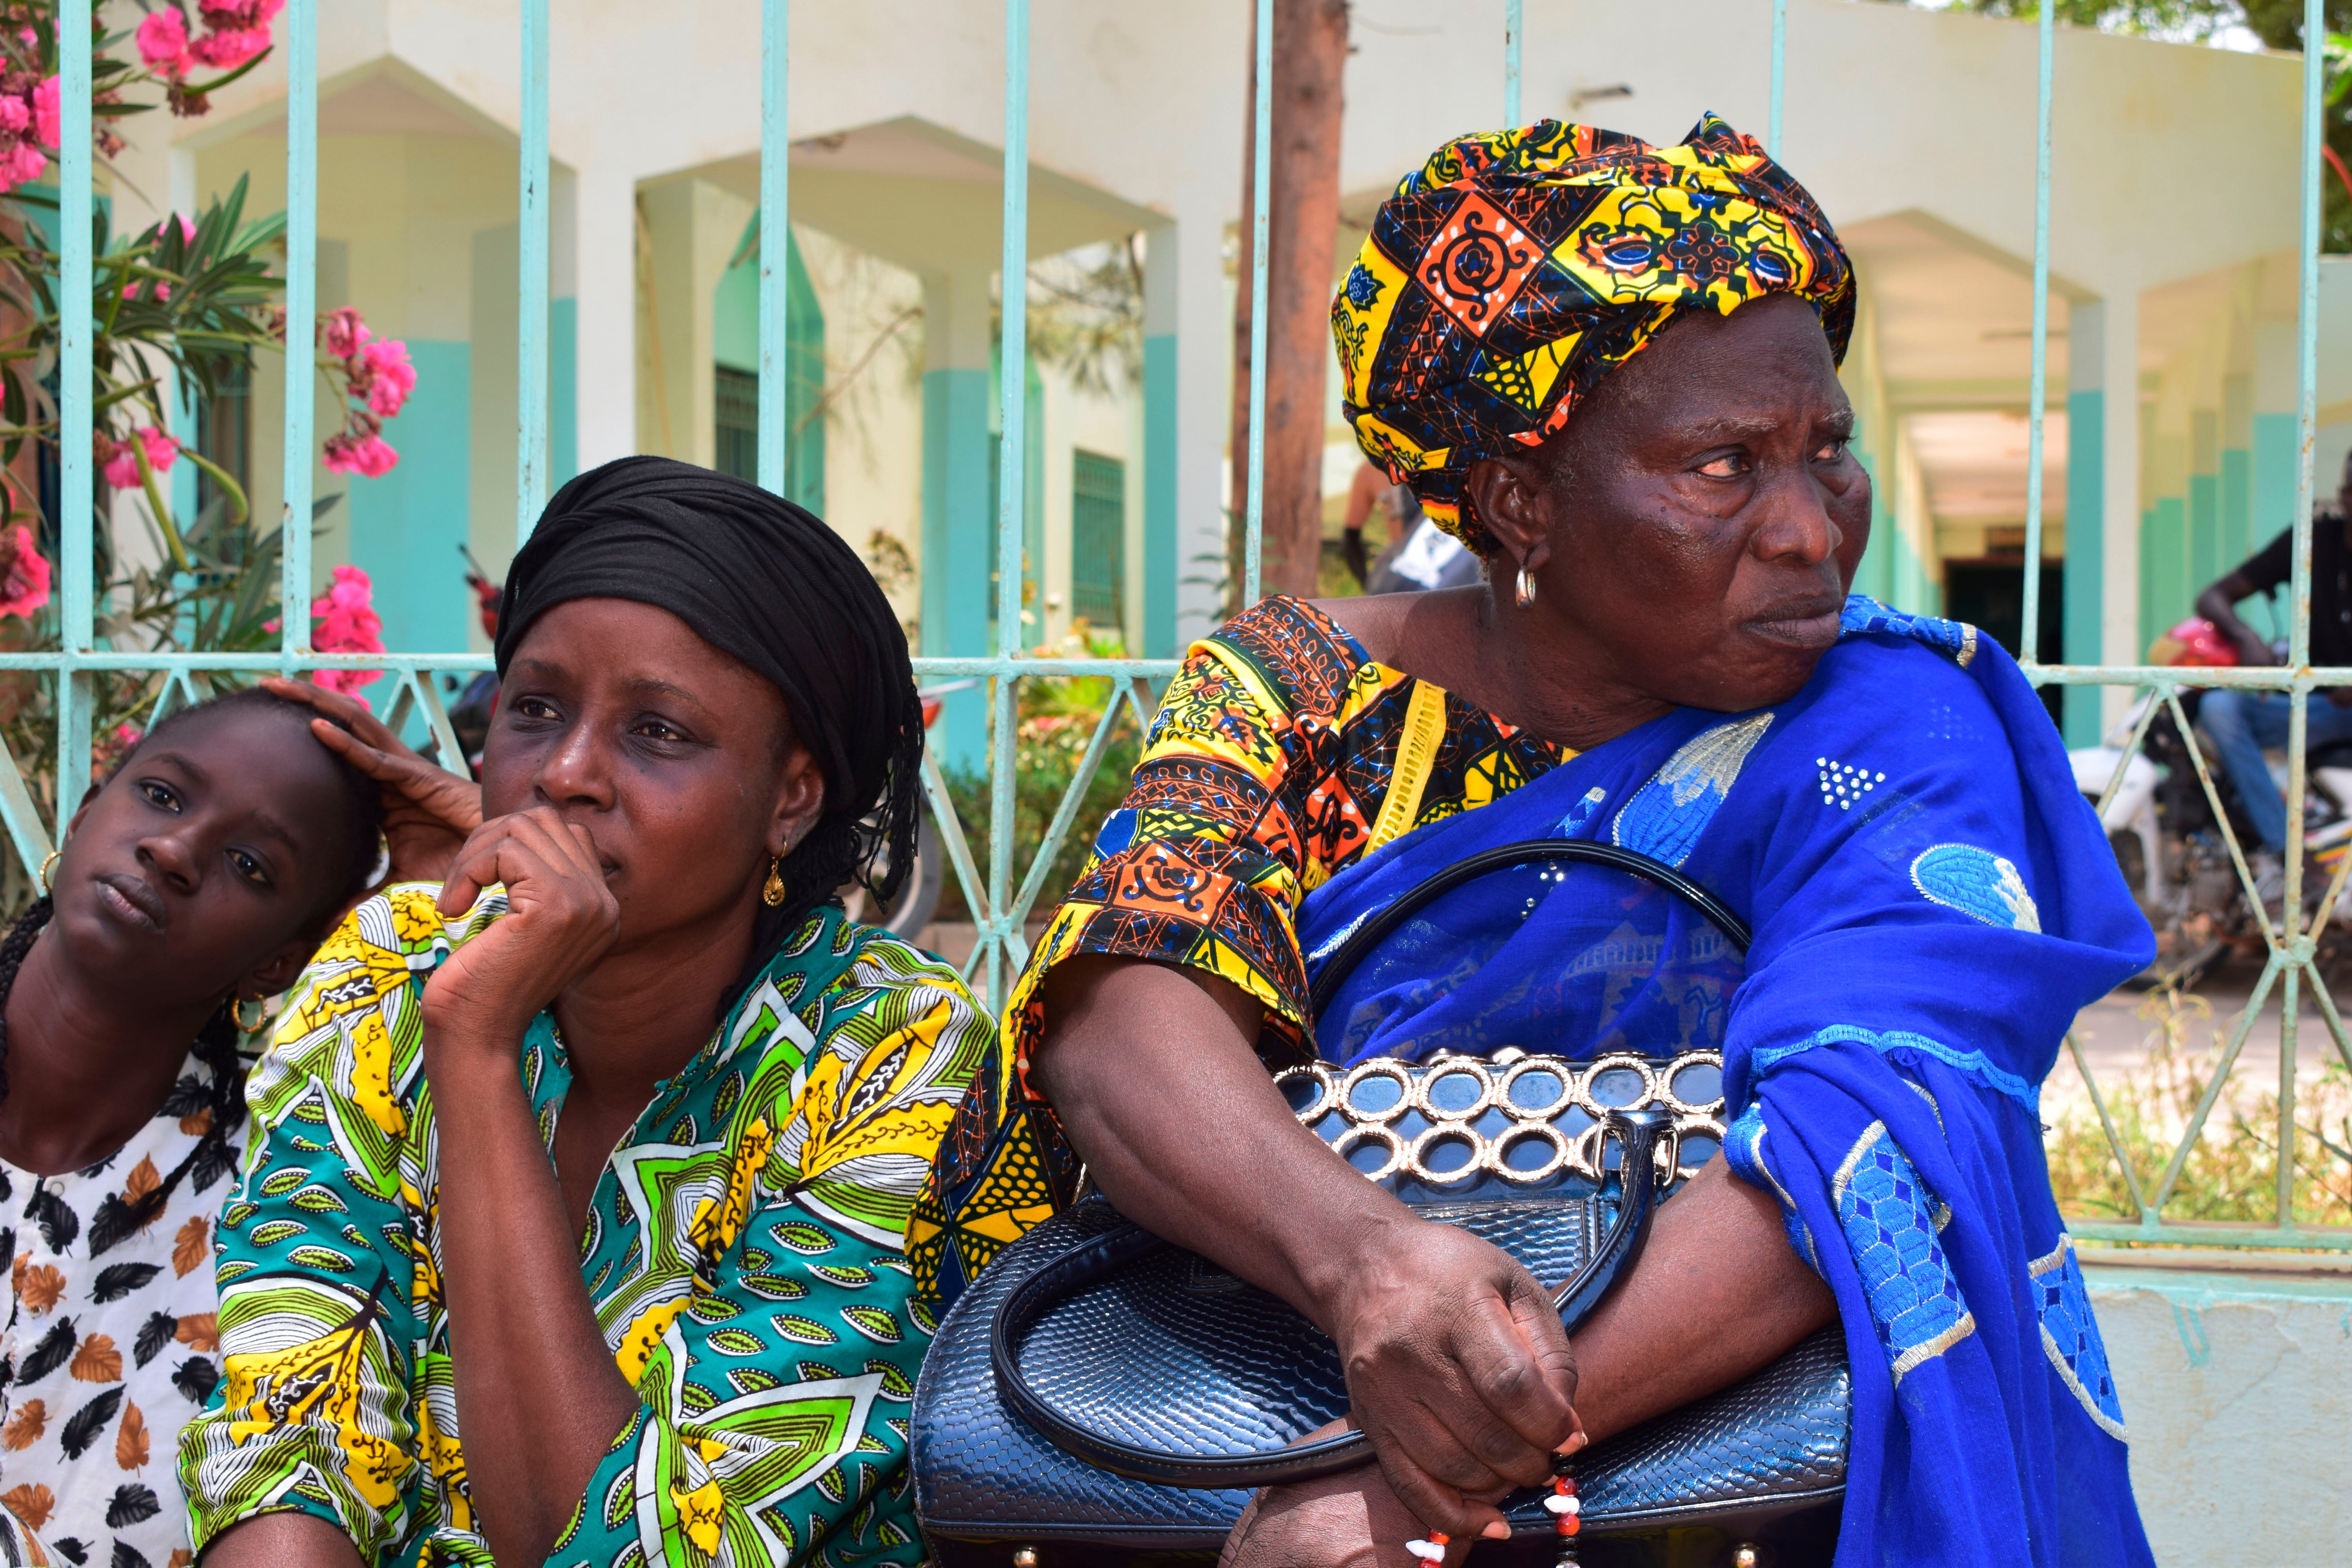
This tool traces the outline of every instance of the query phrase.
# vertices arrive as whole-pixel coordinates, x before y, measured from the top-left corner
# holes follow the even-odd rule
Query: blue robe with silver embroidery
[[[1516,839],[1577,837],[1612,841],[1677,866],[1753,925],[1745,970],[1717,984],[1705,952],[1682,971],[1633,982],[1588,952],[1692,952],[1686,908],[1651,920],[1619,883],[1574,872],[1548,892],[1491,898],[1410,922],[1349,980],[1318,1022],[1318,1047],[1331,1061],[1512,1044],[1579,1056],[1611,1048],[1665,1053],[1719,1038],[1725,1056],[1726,1154],[1736,1172],[1780,1203],[1791,1245],[1834,1289],[1853,1364],[1855,1426],[1837,1563],[2150,1563],[2130,1489],[2121,1405],[2046,1172],[2039,1091],[2077,1010],[2152,961],[2154,944],[2040,701],[2004,651],[1955,623],[1898,615],[1857,595],[1845,611],[1845,633],[1797,696],[1745,716],[1679,710],[1567,763],[1495,804],[1419,828],[1339,875],[1305,900],[1298,932],[1313,972],[1357,923],[1434,871]]]

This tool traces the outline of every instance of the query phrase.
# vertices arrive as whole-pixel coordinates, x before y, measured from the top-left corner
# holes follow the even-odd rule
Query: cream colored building
[[[2126,662],[2187,606],[2195,588],[2285,525],[2292,508],[2297,61],[2061,29],[2056,70],[2052,372],[2045,516],[2056,656]],[[928,653],[982,651],[992,640],[993,289],[999,253],[1002,6],[950,0],[794,7],[789,114],[796,331],[792,489],[878,562],[912,567],[894,586]],[[1024,643],[1056,641],[1083,610],[1139,653],[1170,654],[1210,623],[1222,530],[1247,5],[1037,0],[1033,17],[1030,254],[1071,274],[1118,249],[1138,258],[1140,342],[1090,389],[1048,359],[1032,379]],[[1847,372],[1881,505],[1862,585],[1907,605],[1975,615],[2012,636],[2023,518],[2034,77],[2031,26],[1858,0],[1796,0],[1790,8],[1785,162],[1817,195],[1856,253],[1864,308]],[[368,566],[396,647],[478,646],[454,545],[499,570],[511,548],[518,16],[498,0],[338,0],[321,14],[320,303],[355,303],[380,332],[408,341],[421,380],[389,435],[404,461],[380,480],[320,475],[320,494],[342,491],[317,557]],[[552,55],[555,477],[635,450],[723,466],[746,462],[741,374],[754,363],[760,6],[751,0],[645,5],[554,0]],[[1769,8],[1761,0],[1527,0],[1526,109],[1676,140],[1705,109],[1764,131]],[[1361,0],[1348,70],[1342,213],[1354,223],[1437,142],[1501,117],[1501,0]],[[273,58],[195,121],[142,117],[123,165],[138,190],[187,208],[247,175],[257,205],[283,200],[283,79]],[[264,513],[274,508],[282,378],[262,366],[244,411],[245,465]],[[2321,471],[2352,441],[2351,317],[2326,315]],[[950,717],[951,751],[977,744],[974,698]],[[2067,723],[2078,742],[2098,723],[2087,695]],[[1333,484],[1349,468],[1335,413]]]

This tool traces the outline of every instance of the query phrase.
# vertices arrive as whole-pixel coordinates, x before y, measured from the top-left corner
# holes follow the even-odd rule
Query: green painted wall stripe
[[[2151,562],[2149,616],[2142,629],[2143,645],[2187,615],[2197,586],[2190,582],[2189,511],[2186,496],[2168,496],[2157,499],[2145,547]]]
[[[386,648],[409,652],[466,647],[475,611],[457,546],[467,542],[470,511],[471,346],[467,342],[410,338],[406,342],[417,375],[417,391],[383,433],[401,456],[398,464],[382,479],[334,476],[346,493],[352,563],[370,574]]]
[[[2250,451],[2244,448],[2224,448],[2220,455],[2219,495],[2220,499],[2220,568],[2223,573],[2233,569],[2253,552],[2252,515],[2252,467]]]
[[[2250,494],[2252,547],[2258,550],[2293,524],[2298,476],[2296,416],[2293,414],[2258,413],[2252,416]]]
[[[566,296],[550,301],[550,353],[551,384],[550,405],[550,488],[557,488],[579,472],[577,419],[577,299]]]
[[[1130,651],[1150,658],[1176,657],[1177,585],[1184,573],[1178,558],[1177,480],[1177,343],[1172,333],[1147,337],[1144,343],[1143,381],[1142,559],[1136,568],[1143,573],[1141,642]]]
[[[982,655],[990,651],[987,635],[992,535],[988,397],[992,373],[983,368],[930,370],[923,377],[922,653],[930,657]],[[976,689],[950,694],[932,733],[945,768],[978,771],[986,762],[986,708],[984,693]]]
[[[2186,501],[2189,552],[2185,601],[2193,603],[2194,595],[2221,574],[2220,483],[2218,474],[2191,474]]]
[[[2064,505],[2063,658],[2069,664],[2095,665],[2103,662],[2105,551],[2104,471],[2104,393],[2099,389],[2071,392],[2067,399],[2068,428],[2067,478]],[[2069,688],[2065,700],[2063,733],[2069,747],[2096,745],[2101,738],[2101,693],[2094,688]]]

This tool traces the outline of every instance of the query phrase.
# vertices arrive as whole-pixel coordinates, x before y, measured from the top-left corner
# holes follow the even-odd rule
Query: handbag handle
[[[1148,1449],[1079,1426],[1061,1415],[1030,1385],[1020,1365],[1019,1348],[1047,1310],[1169,1243],[1132,1222],[1124,1222],[1039,1268],[1003,1299],[991,1328],[990,1354],[998,1389],[1018,1415],[1055,1447],[1098,1468],[1139,1481],[1198,1489],[1248,1489],[1312,1480],[1359,1468],[1376,1458],[1369,1436],[1356,1430],[1276,1450],[1226,1456],[1182,1456]],[[1662,861],[1621,847],[1579,840],[1532,840],[1506,845],[1475,855],[1423,880],[1358,928],[1324,965],[1311,990],[1310,1013],[1319,1012],[1358,962],[1415,910],[1477,876],[1532,860],[1574,860],[1608,866],[1639,875],[1693,903],[1745,954],[1751,938],[1748,926],[1714,895]],[[1657,1200],[1659,1182],[1632,1180],[1636,1172],[1654,1172],[1656,1146],[1673,1121],[1664,1110],[1608,1110],[1602,1136],[1619,1143],[1622,1197],[1611,1229],[1593,1257],[1552,1293],[1552,1304],[1572,1334],[1638,1260]]]
[[[1319,1479],[1370,1464],[1376,1457],[1368,1436],[1357,1430],[1277,1450],[1226,1456],[1181,1456],[1139,1447],[1077,1425],[1061,1415],[1030,1385],[1020,1366],[1019,1350],[1030,1329],[1050,1309],[1168,1243],[1133,1222],[1126,1222],[1064,1254],[1024,1279],[1001,1303],[992,1327],[990,1352],[998,1388],[1013,1411],[1049,1442],[1092,1466],[1135,1480],[1189,1488],[1254,1488]],[[1672,1121],[1665,1111],[1651,1109],[1629,1111],[1612,1109],[1604,1135],[1618,1141],[1623,1198],[1608,1236],[1593,1258],[1552,1293],[1552,1303],[1572,1333],[1639,1258],[1656,1200],[1658,1182],[1631,1180],[1632,1173],[1653,1170],[1658,1138]]]
[[[1446,893],[1485,874],[1534,861],[1572,861],[1603,866],[1639,876],[1689,902],[1718,928],[1744,958],[1753,938],[1747,923],[1712,892],[1662,860],[1612,845],[1582,840],[1524,840],[1503,845],[1471,856],[1424,879],[1359,924],[1320,969],[1310,990],[1308,1016],[1318,1018],[1358,963],[1411,916]]]

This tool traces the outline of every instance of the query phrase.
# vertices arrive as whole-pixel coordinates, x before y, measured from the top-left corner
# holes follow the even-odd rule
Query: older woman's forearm
[[[1413,1224],[1411,1211],[1381,1188],[1361,1180],[1293,1117],[1254,1052],[1261,1005],[1239,988],[1206,976],[1145,963],[1082,957],[1065,962],[1045,984],[1050,1028],[1030,1071],[1051,1101],[1094,1181],[1128,1217],[1285,1300],[1327,1331],[1340,1275],[1383,1228]]]
[[[1572,1339],[1579,1377],[1575,1405],[1588,1436],[1594,1441],[1727,1385],[1768,1365],[1806,1336],[1837,1319],[1830,1289],[1791,1251],[1774,1200],[1736,1177],[1719,1153],[1657,1211],[1650,1238],[1635,1268]]]

